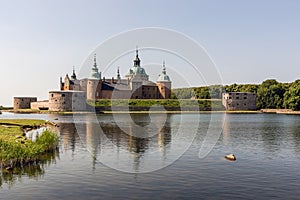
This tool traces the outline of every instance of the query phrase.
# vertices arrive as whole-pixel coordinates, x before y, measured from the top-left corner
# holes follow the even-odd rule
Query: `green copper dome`
[[[163,61],[163,66],[162,73],[160,74],[158,79],[157,82],[171,82],[170,78],[169,77],[166,73],[165,61],[164,63]]]
[[[140,60],[138,56],[138,50],[136,50],[136,58],[134,60],[134,66],[130,68],[128,74],[127,73],[126,77],[141,77],[145,79],[148,79],[149,76],[147,74],[145,70],[145,69],[140,66]]]
[[[94,64],[90,73],[89,79],[98,80],[102,79],[101,78],[101,75],[98,70],[96,60],[96,53],[94,56]]]
[[[134,66],[132,67],[131,67],[128,74],[131,75],[138,75],[136,74],[144,75],[148,76],[146,73],[145,69],[139,66]]]

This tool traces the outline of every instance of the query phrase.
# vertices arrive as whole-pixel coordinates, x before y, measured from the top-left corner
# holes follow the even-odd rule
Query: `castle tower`
[[[72,90],[71,83],[71,81],[68,74],[66,74],[64,81],[64,89],[62,90]]]
[[[73,65],[73,72],[71,76],[71,80],[77,80],[77,77],[75,71],[75,67]]]
[[[136,56],[134,60],[134,64],[133,67],[131,67],[128,73],[125,77],[127,79],[131,80],[135,78],[137,80],[143,80],[147,81],[149,80],[149,76],[147,74],[144,68],[141,67],[141,61],[138,54],[138,49],[136,49]]]
[[[64,90],[64,84],[62,80],[62,77],[60,77],[60,90]]]
[[[160,98],[165,99],[170,99],[171,97],[171,83],[172,83],[169,77],[166,72],[165,62],[163,62],[163,64],[162,73],[160,74],[156,84],[160,93]]]
[[[117,73],[117,82],[120,83],[121,79],[119,68],[118,66]]]
[[[101,97],[101,83],[102,85],[101,77],[101,73],[99,73],[97,65],[96,56],[96,54],[94,54],[94,63],[90,73],[90,75],[87,82],[87,95],[86,93],[87,99],[97,99]]]

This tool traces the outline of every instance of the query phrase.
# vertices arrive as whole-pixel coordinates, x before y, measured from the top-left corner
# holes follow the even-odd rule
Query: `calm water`
[[[146,114],[118,115],[100,115],[96,117],[89,115],[82,115],[75,118],[76,123],[73,123],[73,117],[69,115],[16,115],[3,113],[0,118],[37,118],[53,120],[57,118],[61,140],[58,152],[54,155],[49,156],[45,162],[40,165],[20,170],[19,174],[14,175],[2,173],[0,193],[0,199],[167,199],[300,199],[300,116],[268,114],[227,114],[222,133],[212,151],[203,159],[198,158],[198,154],[208,129],[215,130],[213,126],[209,127],[209,122],[212,116],[208,114],[201,114],[199,123],[199,115],[194,114],[178,115],[180,114],[150,116]],[[233,153],[237,156],[237,161],[233,162],[224,159],[224,154]],[[148,173],[141,173],[152,169],[156,170]]]

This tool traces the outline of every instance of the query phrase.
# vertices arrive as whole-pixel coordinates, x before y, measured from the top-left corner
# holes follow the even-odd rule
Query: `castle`
[[[102,78],[97,65],[96,54],[94,56],[94,63],[88,78],[78,79],[77,78],[74,68],[70,78],[67,73],[63,83],[62,76],[60,79],[60,91],[49,91],[49,100],[41,101],[37,101],[36,98],[26,97],[14,97],[14,109],[29,108],[36,110],[63,111],[81,111],[86,110],[86,100],[109,99],[167,99],[171,98],[171,81],[166,72],[165,62],[164,64],[163,62],[162,71],[157,80],[156,83],[149,81],[149,77],[144,68],[141,67],[141,61],[138,54],[138,50],[136,50],[136,55],[133,66],[129,70],[128,74],[126,74],[124,79],[122,79],[119,72],[119,67],[117,70],[117,77],[108,79]]]
[[[64,83],[60,77],[60,91],[84,91],[86,94],[86,98],[95,100],[96,99],[167,99],[171,98],[171,81],[169,77],[166,72],[165,62],[163,63],[162,70],[161,74],[160,74],[156,83],[149,81],[149,77],[146,72],[144,68],[141,67],[141,61],[138,54],[138,50],[136,50],[136,56],[133,62],[133,66],[129,70],[128,74],[126,74],[124,79],[122,79],[119,72],[119,67],[117,70],[117,74],[116,78],[113,77],[108,79],[104,77],[102,78],[98,68],[96,58],[96,53],[94,56],[94,63],[89,76],[90,77],[83,79],[78,80],[74,69],[70,78],[68,75],[65,75]]]
[[[228,92],[222,94],[222,103],[223,105],[226,110],[256,110],[256,94],[251,92]]]

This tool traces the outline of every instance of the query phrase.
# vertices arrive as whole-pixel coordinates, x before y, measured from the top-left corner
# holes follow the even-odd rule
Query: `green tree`
[[[277,82],[275,79],[270,79],[265,81],[260,85],[259,86],[257,90],[257,107],[258,109],[265,108],[271,108],[276,109],[274,108],[280,109],[278,108],[283,108],[283,101],[285,90],[285,89],[282,84],[282,83]]]
[[[208,99],[212,98],[210,96],[210,92],[208,87],[204,86],[204,87],[193,88],[194,93],[196,98],[199,99]]]
[[[295,82],[291,83],[287,91],[285,92],[284,97],[284,107],[289,109],[296,110],[300,110],[300,80],[296,80]]]
[[[193,89],[191,88],[179,88],[177,89],[173,89],[172,92],[173,93],[172,98],[175,99],[190,99],[194,94]]]

